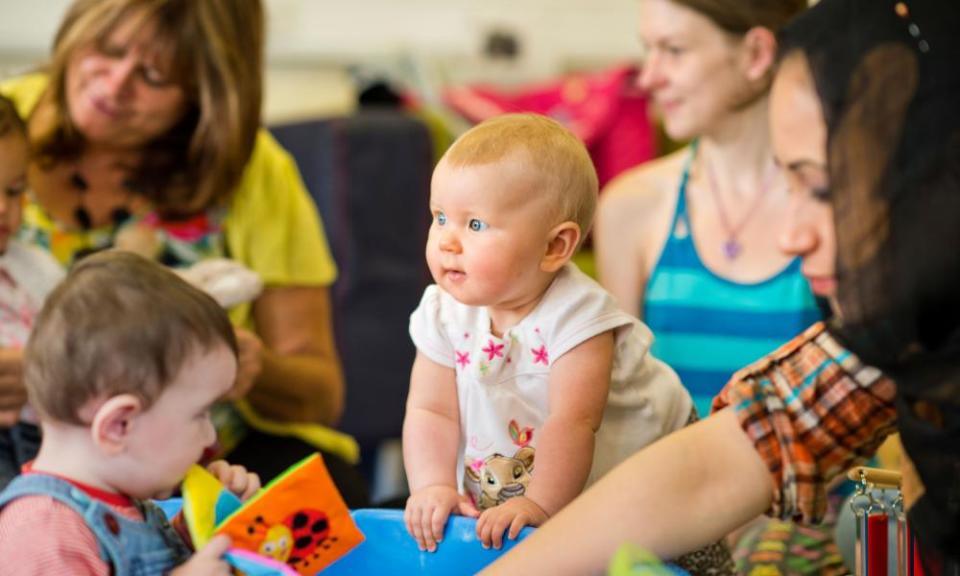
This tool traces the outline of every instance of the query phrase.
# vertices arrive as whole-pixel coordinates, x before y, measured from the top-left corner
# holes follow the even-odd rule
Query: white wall
[[[637,58],[635,0],[264,0],[269,14],[268,35],[267,116],[277,118],[344,109],[352,99],[351,83],[342,66],[354,63],[379,69],[429,90],[440,84],[484,80],[510,84],[552,77],[566,70],[600,66]],[[61,16],[71,0],[0,0],[0,73],[43,58]],[[493,65],[478,57],[486,34],[493,27],[514,31],[521,40],[522,58],[510,66]]]

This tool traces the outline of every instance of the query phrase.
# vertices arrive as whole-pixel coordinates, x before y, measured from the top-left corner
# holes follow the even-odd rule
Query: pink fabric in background
[[[508,90],[489,85],[481,85],[451,88],[445,92],[444,99],[449,106],[473,123],[501,114],[515,112],[533,112],[549,116],[563,123],[585,142],[596,167],[601,186],[626,169],[653,158],[656,153],[654,129],[648,115],[648,102],[635,83],[637,69],[631,66],[621,66],[598,72],[572,74],[552,82],[529,86],[516,90]]]

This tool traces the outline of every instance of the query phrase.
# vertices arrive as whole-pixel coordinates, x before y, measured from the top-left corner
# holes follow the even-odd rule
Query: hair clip
[[[907,29],[909,33],[917,42],[918,49],[923,53],[928,53],[930,50],[930,44],[921,35],[920,27],[910,19],[910,13],[908,5],[904,1],[900,1],[895,4],[894,9],[895,13],[901,18],[908,21]]]

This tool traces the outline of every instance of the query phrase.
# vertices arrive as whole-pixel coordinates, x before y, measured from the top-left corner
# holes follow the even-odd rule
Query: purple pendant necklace
[[[774,164],[770,163],[762,181],[758,192],[754,197],[751,204],[744,214],[741,220],[734,226],[731,222],[721,198],[714,173],[709,162],[704,161],[709,183],[709,187],[717,208],[718,213],[726,238],[722,246],[722,251],[727,260],[736,260],[743,251],[743,246],[738,237],[750,220],[766,196],[775,173]]]

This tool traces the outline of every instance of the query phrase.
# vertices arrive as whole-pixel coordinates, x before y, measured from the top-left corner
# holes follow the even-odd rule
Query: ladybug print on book
[[[319,556],[318,548],[323,549],[329,548],[330,543],[338,541],[335,536],[331,536],[331,532],[328,517],[324,512],[310,509],[300,511],[287,518],[284,522],[291,530],[294,544],[288,563],[292,565],[303,563],[306,567],[314,559]]]
[[[261,515],[254,519],[254,525],[248,527],[248,533],[252,536],[259,532],[263,533],[264,537],[258,548],[259,553],[298,569],[302,566],[307,567],[319,557],[323,550],[327,549],[338,540],[336,536],[332,536],[328,515],[322,511],[309,509],[303,509],[288,516],[281,523],[268,526]]]

